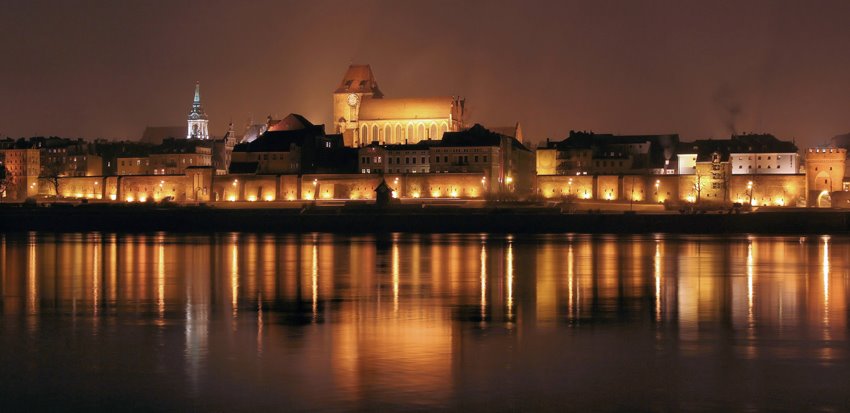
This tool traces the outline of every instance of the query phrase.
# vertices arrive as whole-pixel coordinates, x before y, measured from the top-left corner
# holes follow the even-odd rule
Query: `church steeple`
[[[200,89],[199,82],[196,82],[193,102],[191,110],[188,117],[187,139],[209,139],[208,126],[208,119],[201,105],[200,94]]]

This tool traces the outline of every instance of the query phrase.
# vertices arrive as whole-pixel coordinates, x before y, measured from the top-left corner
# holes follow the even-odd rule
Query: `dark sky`
[[[769,132],[808,146],[850,130],[850,1],[586,1],[582,2],[426,1],[75,1],[5,0],[0,6],[0,135],[138,138],[146,125],[183,125],[191,103],[194,81],[199,80],[212,134],[222,135],[230,119],[241,126],[253,115],[256,120],[297,112],[320,124],[331,121],[331,95],[349,63],[370,63],[386,96],[462,95],[467,98],[470,121],[499,126],[521,121],[527,136],[535,140],[564,137],[570,129],[622,133],[679,133],[686,139],[727,136],[732,128],[740,132]]]

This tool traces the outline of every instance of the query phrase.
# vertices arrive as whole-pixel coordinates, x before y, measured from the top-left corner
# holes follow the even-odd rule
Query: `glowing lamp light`
[[[324,199],[329,199],[331,198],[331,194],[327,191],[326,191],[320,196]]]
[[[228,199],[228,201],[232,202],[236,201],[236,197],[233,195],[231,195]]]
[[[257,197],[252,195],[248,197],[248,201],[251,202],[255,202],[257,199]]]
[[[289,201],[293,201],[295,200],[295,196],[291,193],[287,195],[286,199]]]
[[[437,198],[438,198],[442,195],[441,194],[439,191],[432,191],[431,193],[432,197]]]
[[[266,200],[264,201],[273,201],[274,199],[275,198],[271,195],[266,195],[264,199]]]
[[[457,190],[453,190],[450,192],[450,196],[453,198],[457,198],[458,196],[458,192]]]
[[[117,199],[117,195],[115,194],[111,194],[109,198],[111,199],[109,200],[115,201]]]
[[[584,199],[591,199],[591,194],[586,191],[585,192],[583,196]]]
[[[132,203],[133,201],[134,203],[134,198],[133,196],[129,196],[126,198],[126,202]]]
[[[756,200],[754,198],[751,202],[751,206],[757,206],[758,204]]]
[[[412,192],[412,197],[415,198],[419,198],[420,196],[420,192],[416,191]]]
[[[75,196],[77,198],[82,198],[85,196],[81,193],[76,193]]]
[[[785,205],[785,201],[784,198],[778,198],[777,200],[776,198],[775,204],[779,206],[783,206]]]
[[[392,191],[392,198],[398,198],[398,192],[396,191]]]
[[[139,197],[139,202],[145,202],[147,201],[147,197],[143,195]]]
[[[313,193],[306,193],[304,197],[305,197],[306,200],[313,200],[314,196]]]
[[[686,201],[690,203],[694,203],[696,200],[695,196],[691,195],[689,195],[686,197]]]
[[[513,178],[511,176],[507,176],[505,179],[505,181],[507,184],[511,184],[513,182]]]

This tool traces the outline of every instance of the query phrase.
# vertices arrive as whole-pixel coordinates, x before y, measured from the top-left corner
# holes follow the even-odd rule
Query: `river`
[[[483,411],[561,411],[850,410],[850,374],[847,301],[850,295],[850,237],[497,235],[405,234],[371,235],[222,233],[213,234],[29,233],[0,234],[0,367],[0,411],[94,410]]]

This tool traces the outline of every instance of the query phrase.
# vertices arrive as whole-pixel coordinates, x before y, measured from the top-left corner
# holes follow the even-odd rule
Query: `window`
[[[421,156],[421,163],[424,164],[426,163],[426,160],[427,158],[423,156],[422,158]]]

